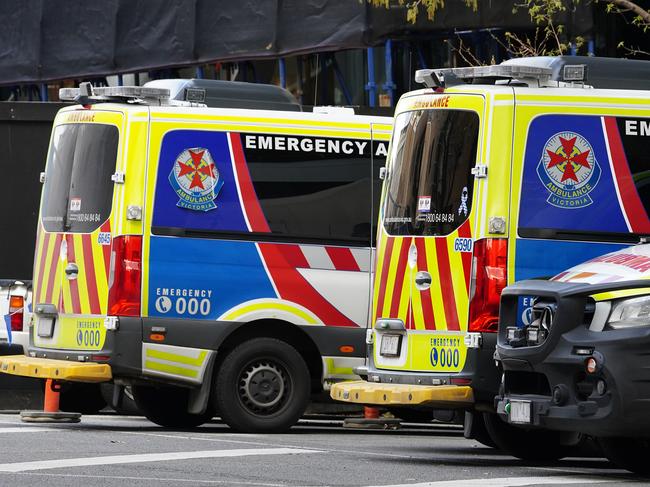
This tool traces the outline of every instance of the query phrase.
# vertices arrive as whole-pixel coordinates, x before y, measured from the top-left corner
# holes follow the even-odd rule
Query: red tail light
[[[507,282],[507,239],[483,239],[475,242],[473,257],[470,310],[469,315],[469,332],[497,332],[498,322],[500,295]]]
[[[9,311],[11,319],[10,318],[11,331],[23,331],[24,303],[24,299],[22,296],[12,295],[10,298]]]
[[[111,263],[109,281],[108,314],[114,316],[140,316],[141,284],[142,242],[142,236],[127,235],[115,237],[112,244]]]

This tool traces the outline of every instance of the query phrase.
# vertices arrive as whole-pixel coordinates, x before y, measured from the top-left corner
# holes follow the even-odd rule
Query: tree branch
[[[650,12],[629,0],[603,0],[607,3],[615,5],[616,7],[623,8],[634,13],[636,15],[640,17],[645,24],[650,24]]]

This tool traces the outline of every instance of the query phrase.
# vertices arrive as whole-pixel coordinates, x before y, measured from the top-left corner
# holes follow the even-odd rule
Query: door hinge
[[[486,178],[487,176],[487,172],[488,168],[487,165],[482,164],[478,164],[473,168],[471,170],[471,174],[475,176],[477,178]]]
[[[111,177],[111,179],[114,183],[119,184],[124,184],[125,180],[125,174],[122,172],[115,172]]]

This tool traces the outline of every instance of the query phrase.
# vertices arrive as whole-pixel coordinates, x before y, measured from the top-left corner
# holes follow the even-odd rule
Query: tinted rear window
[[[459,227],[468,218],[471,208],[474,177],[471,172],[476,160],[479,128],[479,117],[475,112],[455,110],[426,110],[403,113],[396,118],[395,133],[390,157],[384,225],[390,235],[447,235]]]
[[[322,141],[323,152],[261,150],[257,142],[254,149],[244,145],[247,162],[255,192],[272,233],[292,238],[355,242],[369,244],[371,232],[372,179],[371,154],[371,140],[342,140],[322,138],[291,137],[298,141],[298,147],[308,147]],[[265,136],[251,136],[247,140],[256,137],[258,143]],[[344,141],[346,150],[351,154],[346,154],[340,147]]]
[[[96,124],[68,124],[55,127],[49,154],[41,212],[43,225],[47,232],[60,232],[64,231],[84,233],[91,232],[100,226],[110,215],[113,191],[111,176],[115,170],[119,135],[118,130],[115,126]]]

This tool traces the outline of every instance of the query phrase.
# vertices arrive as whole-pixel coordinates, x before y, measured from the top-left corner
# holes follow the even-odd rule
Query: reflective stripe
[[[182,364],[194,366],[199,367],[203,364],[203,360],[204,360],[207,353],[205,350],[200,352],[198,357],[194,358],[183,355],[176,354],[162,351],[154,349],[148,349],[147,352],[147,357],[155,359],[165,360],[171,362],[177,362]]]
[[[195,378],[198,376],[198,371],[190,369],[186,369],[178,366],[174,366],[160,363],[152,361],[145,361],[145,368],[162,372],[172,375],[178,375],[186,377]]]
[[[650,286],[645,288],[627,289],[623,290],[607,292],[598,293],[591,296],[595,301],[603,301],[622,298],[625,297],[639,296],[643,295],[650,294]]]
[[[321,246],[301,246],[300,248],[309,265],[310,268],[314,268],[334,270],[335,267],[325,248]]]
[[[218,320],[233,321],[245,321],[249,319],[251,313],[268,312],[270,318],[274,310],[282,311],[299,318],[308,324],[320,324],[319,320],[307,310],[303,309],[292,303],[287,303],[277,300],[271,300],[263,299],[244,303],[220,316]],[[244,320],[241,318],[247,318]]]
[[[209,350],[150,343],[142,343],[143,374],[150,375],[170,377],[183,380],[189,380],[194,383],[201,383],[210,357],[212,356],[213,352]]]
[[[364,363],[364,358],[358,357],[323,357],[324,371],[324,379],[358,379],[360,378],[353,373],[353,367],[362,366]]]

